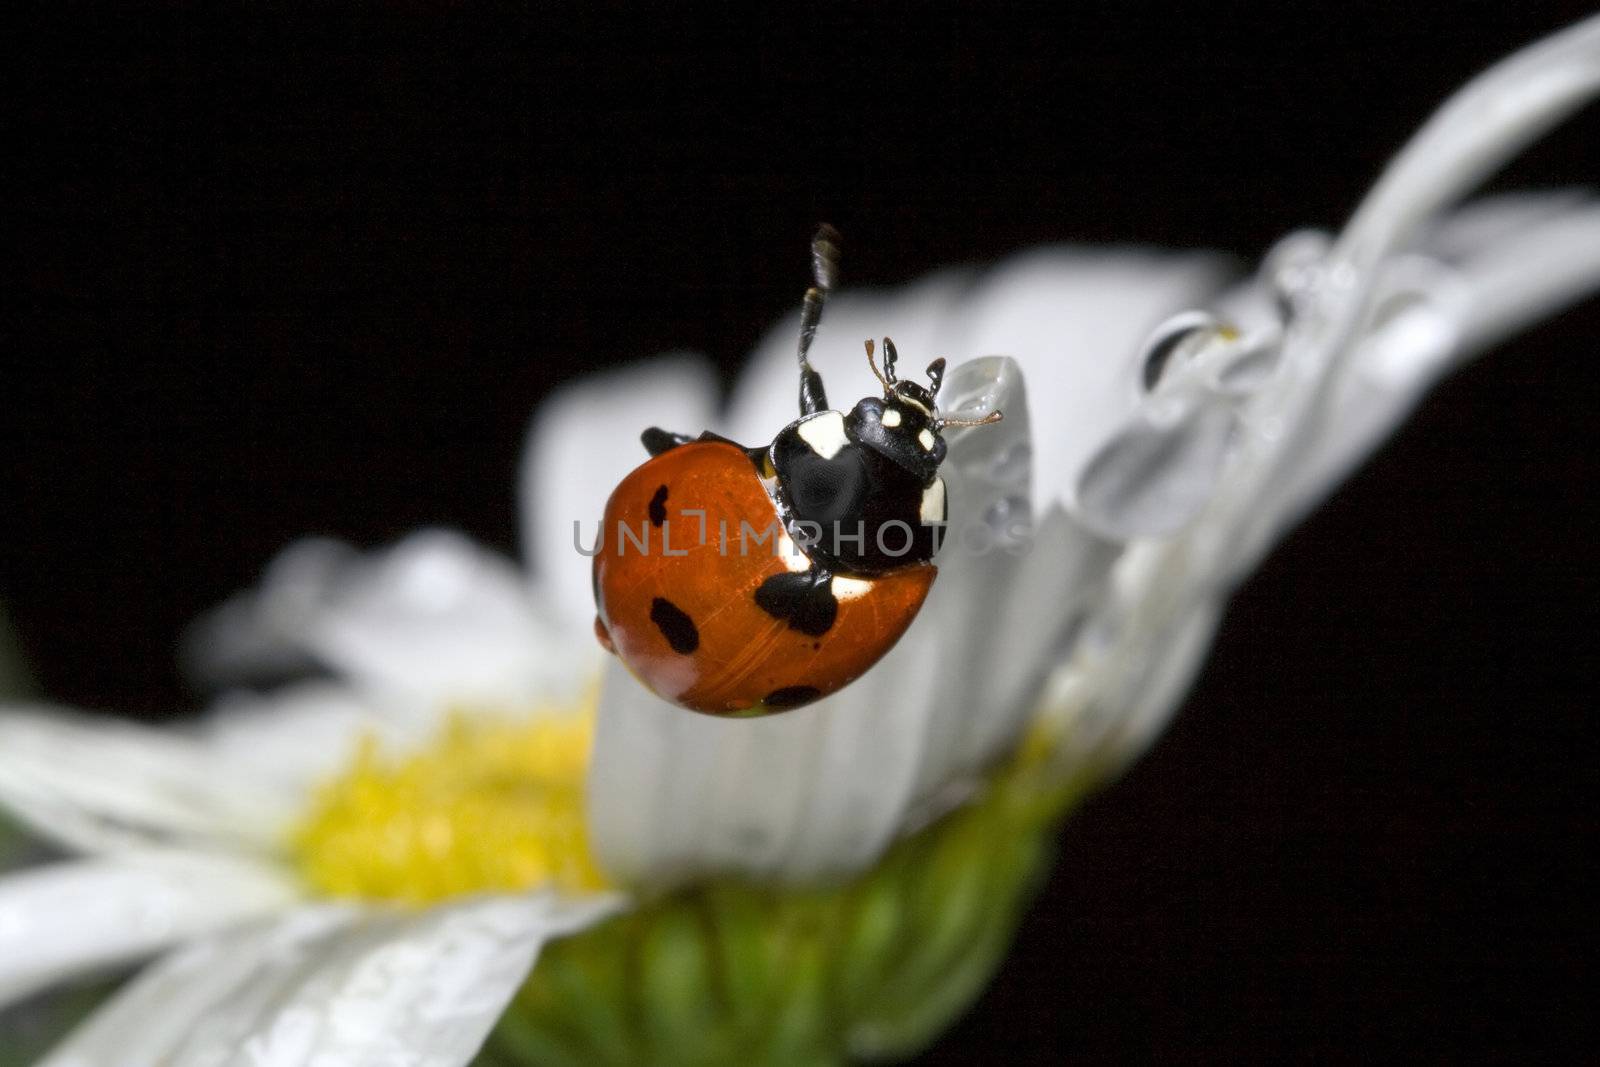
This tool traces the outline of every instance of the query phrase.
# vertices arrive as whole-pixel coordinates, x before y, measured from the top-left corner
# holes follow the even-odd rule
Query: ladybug
[[[946,454],[943,428],[993,423],[1001,412],[978,419],[943,419],[936,404],[946,362],[938,358],[927,368],[928,386],[896,377],[897,348],[885,337],[880,371],[872,339],[865,342],[868,362],[884,393],[860,400],[848,413],[829,409],[821,377],[807,357],[837,272],[838,233],[823,225],[812,242],[813,285],[804,296],[798,349],[800,417],[781,430],[768,447],[748,448],[708,431],[695,438],[650,427],[640,437],[651,458],[622,479],[606,505],[593,565],[597,637],[648,689],[684,707],[716,716],[754,716],[795,708],[829,695],[862,675],[896,643],[922,607],[938,570],[932,562],[948,511],[947,490],[937,471]]]

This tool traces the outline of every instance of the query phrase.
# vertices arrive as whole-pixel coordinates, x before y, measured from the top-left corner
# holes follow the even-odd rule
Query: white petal
[[[1126,541],[1142,536],[1161,536],[1177,532],[1197,515],[1212,496],[1236,437],[1237,415],[1230,403],[1196,386],[1180,392],[1163,396],[1143,407],[1086,461],[1074,494],[1078,512],[1086,523],[1105,537]]]
[[[520,496],[525,554],[565,632],[589,636],[595,614],[589,560],[575,545],[591,546],[608,498],[622,477],[649,458],[638,438],[650,426],[695,437],[711,426],[717,394],[715,379],[704,359],[683,356],[662,358],[630,369],[584,379],[553,394],[536,412],[523,458]],[[574,523],[578,523],[581,538],[575,542]]]
[[[55,709],[0,709],[0,803],[36,830],[80,851],[105,851],[182,841],[212,843],[226,848],[273,848],[283,827],[295,813],[300,799],[294,792],[228,762],[198,742],[178,735],[103,718],[96,719]]]
[[[1568,189],[1508,192],[1482,197],[1465,204],[1450,215],[1428,226],[1420,243],[1432,254],[1452,263],[1473,259],[1516,240],[1529,231],[1560,224],[1576,211],[1593,206],[1593,195],[1588,189]]]
[[[1437,240],[1451,243],[1458,252],[1449,258],[1457,269],[1464,288],[1467,318],[1461,325],[1463,355],[1469,357],[1530,324],[1591,294],[1600,284],[1600,201],[1593,197],[1493,197],[1484,205],[1470,205],[1459,216],[1447,220]],[[1524,218],[1521,226],[1509,227],[1495,239],[1467,242],[1458,234],[1511,198],[1528,214],[1538,209],[1540,218]],[[1560,208],[1549,201],[1561,200]]]
[[[1079,655],[1054,671],[1042,702],[1045,716],[1059,725],[1061,742],[1052,757],[1061,778],[1080,782],[1113,779],[1159,735],[1179,706],[1204,662],[1223,611],[1217,599],[1203,598],[1184,607],[1149,612],[1117,633],[1090,632]],[[1125,602],[1124,609],[1138,610]]]
[[[300,795],[349,764],[363,739],[373,737],[397,747],[425,741],[427,734],[376,712],[349,687],[323,681],[289,686],[264,694],[242,691],[226,693],[213,705],[196,730],[198,740],[231,764],[244,766]]]
[[[1427,216],[1587,98],[1600,92],[1600,16],[1536,44],[1490,69],[1449,100],[1397,158],[1329,253],[1321,283],[1305,294],[1304,325],[1286,335],[1285,373],[1255,400],[1247,467],[1236,472],[1203,529],[1191,537],[1217,556],[1216,569],[1242,575],[1268,550],[1276,536],[1322,496],[1408,413],[1425,388],[1451,367],[1493,341],[1600,285],[1600,257],[1593,240],[1600,226],[1591,203],[1551,212],[1540,222],[1526,204],[1495,213],[1493,225],[1471,210],[1459,230]],[[1457,271],[1404,254],[1407,244],[1430,232],[1438,247],[1466,257]],[[1520,230],[1501,222],[1521,214]]]
[[[412,536],[347,575],[312,626],[316,651],[353,679],[379,692],[428,704],[516,701],[531,698],[570,696],[585,677],[560,650],[564,645],[555,626],[544,621],[530,600],[523,576],[512,563],[455,534],[432,531]]]
[[[390,549],[366,555],[331,548],[323,541],[294,546],[271,566],[259,592],[239,596],[196,632],[197,659],[205,660],[205,649],[245,644],[236,635],[252,629],[267,636],[257,643],[292,648],[338,672],[360,690],[374,709],[421,727],[434,721],[445,706],[478,703],[505,705],[544,699],[569,699],[587,679],[585,656],[593,642],[584,634],[563,633],[533,599],[526,578],[511,562],[451,531],[429,530],[412,535]]]
[[[1032,712],[1032,698],[1052,660],[1099,589],[1093,575],[1102,571],[1114,549],[1075,523],[1056,506],[1038,526],[1029,506],[1036,454],[1030,444],[1037,422],[1030,409],[1031,384],[1012,360],[988,358],[961,365],[952,372],[947,389],[952,409],[995,407],[1006,414],[1001,424],[951,431],[949,456],[943,468],[952,507],[949,538],[937,561],[940,573],[921,615],[898,649],[880,665],[883,701],[896,700],[912,675],[931,672],[912,804],[920,805],[953,778],[978,772],[1015,744]]]
[[[141,958],[168,945],[288,908],[297,895],[293,883],[274,867],[246,859],[200,853],[144,852],[108,859],[71,861],[0,877],[0,1006],[72,975]]]
[[[1396,249],[1405,247],[1438,212],[1452,204],[1539,136],[1600,94],[1600,15],[1592,15],[1519,51],[1478,75],[1446,101],[1391,162],[1341,234],[1339,258],[1360,270],[1369,269]]]
[[[180,654],[186,675],[209,686],[221,686],[260,676],[276,678],[302,673],[317,665],[305,641],[306,622],[314,617],[341,573],[357,563],[360,554],[352,547],[334,539],[306,538],[291,544],[270,561],[257,587],[239,593],[197,620],[185,635]]]
[[[1325,387],[1327,414],[1321,430],[1281,473],[1272,499],[1263,505],[1278,515],[1279,528],[1287,528],[1318,502],[1392,432],[1439,379],[1508,333],[1600,288],[1600,204],[1562,197],[1562,204],[1520,197],[1504,211],[1470,208],[1459,229],[1447,219],[1438,232],[1440,246],[1458,251],[1454,270],[1423,259],[1399,259],[1387,270],[1386,292],[1380,317],[1331,374]],[[1521,228],[1501,224],[1505,214],[1522,221]]]
[[[1001,352],[1020,361],[1037,411],[1032,442],[1038,459],[1035,500],[1039,509],[1056,500],[1071,501],[1077,473],[1114,428],[1121,424],[1141,398],[1139,356],[1142,342],[1155,325],[1172,314],[1210,299],[1218,290],[1226,274],[1224,261],[1209,255],[1172,256],[1133,250],[1049,250],[1019,255],[988,272],[959,309],[961,356]]]
[[[1096,760],[1113,767],[1138,752],[1176,704],[1208,646],[1220,603],[1269,548],[1279,534],[1394,427],[1424,388],[1463,354],[1600,282],[1600,257],[1586,206],[1517,205],[1493,216],[1478,215],[1452,234],[1450,224],[1430,225],[1430,216],[1535,135],[1600,89],[1600,18],[1595,18],[1502,62],[1455,96],[1408,145],[1325,256],[1297,274],[1291,296],[1295,311],[1277,368],[1240,407],[1240,442],[1203,514],[1177,536],[1134,543],[1117,566],[1114,597],[1051,690],[1055,709],[1073,720],[1073,743],[1093,744]],[[1429,229],[1438,248],[1463,259],[1458,270],[1407,255]]]
[[[220,1006],[250,999],[261,1004],[282,993],[298,975],[313,966],[334,936],[361,916],[358,907],[337,905],[300,905],[275,921],[254,924],[192,942],[151,964],[57,1046],[38,1067],[173,1067],[175,1054],[186,1045],[207,1045],[206,1031],[217,1026],[214,1014]],[[196,1054],[190,1062],[223,1064],[238,1048],[210,1042],[209,1055]]]
[[[143,1013],[160,1012],[181,1018],[183,1028],[164,1022],[159,1041],[148,1042],[149,1062],[188,1067],[238,1063],[259,1067],[454,1067],[469,1062],[525,977],[544,942],[585,928],[613,914],[622,902],[613,896],[568,901],[546,895],[467,899],[415,914],[316,909],[292,916],[275,927],[228,939],[165,961],[124,993],[47,1061],[50,1067],[96,1067],[129,1062],[115,1057],[119,1033],[138,1030]]]
[[[1461,325],[1469,315],[1469,293],[1458,281],[1422,262],[1414,267],[1440,276],[1419,281],[1408,293],[1387,299],[1385,313],[1327,380],[1324,401],[1328,415],[1301,450],[1286,463],[1260,501],[1260,515],[1274,514],[1278,530],[1287,529],[1320,501],[1407,416],[1425,391],[1455,364],[1463,352]],[[1236,557],[1235,568],[1242,566],[1244,557]]]

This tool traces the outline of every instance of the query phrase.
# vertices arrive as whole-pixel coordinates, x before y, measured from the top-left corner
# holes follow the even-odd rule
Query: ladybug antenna
[[[886,398],[892,390],[893,382],[880,371],[875,358],[875,342],[869,338],[864,342],[868,363],[874,375],[883,387]]]
[[[1003,412],[995,410],[980,418],[949,418],[939,417],[935,419],[935,429],[941,431],[946,428],[955,428],[979,426],[997,423],[1003,419]],[[947,360],[941,357],[933,361],[926,370],[930,381],[930,394],[936,396],[942,384]]]
[[[936,422],[936,428],[940,430],[950,427],[969,427],[987,425],[999,422],[1003,417],[1003,412],[996,410],[981,418],[976,419],[956,418],[939,418]]]
[[[827,409],[825,392],[821,377],[809,363],[808,354],[816,333],[827,297],[837,283],[840,235],[831,225],[822,224],[813,238],[811,248],[813,284],[806,292],[803,300],[798,352],[801,375],[800,402],[802,416]]]

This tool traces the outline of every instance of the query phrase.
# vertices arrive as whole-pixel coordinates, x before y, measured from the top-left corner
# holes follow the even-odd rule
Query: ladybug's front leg
[[[693,440],[690,436],[667,431],[651,426],[641,433],[641,441],[650,456],[654,457]]]
[[[810,364],[808,354],[820,321],[825,301],[837,281],[839,233],[824,223],[813,238],[812,251],[814,285],[805,292],[802,308],[798,356],[800,375],[799,404],[801,417],[812,415],[829,408],[821,376]]]

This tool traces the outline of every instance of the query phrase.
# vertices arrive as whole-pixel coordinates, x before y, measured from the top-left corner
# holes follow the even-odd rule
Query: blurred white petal
[[[1226,278],[1226,263],[1221,257],[1200,254],[1174,255],[1124,249],[1107,251],[1049,250],[1018,255],[986,273],[960,309],[954,343],[962,359],[993,352],[1015,357],[1023,367],[1036,409],[1032,446],[1038,458],[1034,499],[1040,509],[1058,500],[1072,504],[1077,472],[1140,399],[1138,356],[1141,343],[1156,324],[1180,310],[1211,299]]]
[[[1500,61],[1459,89],[1394,156],[1341,235],[1339,257],[1359,270],[1370,270],[1378,261],[1409,242],[1439,212],[1454,203],[1528,145],[1600,92],[1600,15],[1593,15]]]
[[[290,907],[298,894],[293,884],[273,867],[241,858],[196,853],[146,852],[105,859],[70,861],[0,877],[0,1007],[72,975],[138,959],[170,945]]]
[[[1277,364],[1282,332],[1275,326],[1247,334],[1207,313],[1184,312],[1163,323],[1139,349],[1130,366],[1140,379],[1140,398],[1117,428],[1091,454],[1078,474],[1073,498],[1082,521],[1108,538],[1121,541],[1176,533],[1208,504],[1238,440],[1242,404],[1269,379]]]
[[[582,546],[591,547],[608,497],[621,478],[648,458],[639,435],[650,426],[695,437],[710,427],[719,391],[706,361],[688,356],[663,357],[637,367],[587,378],[558,390],[536,411],[523,458],[520,491],[524,553],[553,615],[565,633],[585,636],[586,666],[597,662],[598,646],[591,636],[595,610],[588,559],[575,546],[574,522],[578,522]]]
[[[1061,726],[1059,747],[1053,756],[1063,778],[1075,778],[1086,772],[1110,779],[1145,750],[1165,728],[1204,663],[1223,612],[1219,601],[1203,598],[1178,610],[1138,610],[1138,606],[1120,597],[1117,612],[1136,614],[1132,619],[1120,613],[1113,628],[1103,620],[1086,634],[1078,655],[1053,674],[1042,698],[1045,717]]]
[[[1086,464],[1075,495],[1083,518],[1096,530],[1118,540],[1175,532],[1194,517],[1210,498],[1234,441],[1237,418],[1231,407],[1195,387],[1176,395],[1169,395],[1143,409],[1138,417],[1116,432]]]
[[[231,764],[240,765],[303,796],[309,789],[348,765],[364,738],[373,737],[395,746],[422,743],[432,731],[381,714],[346,686],[325,682],[308,682],[263,694],[245,691],[226,692],[213,705],[194,731],[199,741]]]
[[[1368,328],[1381,310],[1395,259],[1411,251],[1437,222],[1436,215],[1548,128],[1600,92],[1600,16],[1595,16],[1505,59],[1468,83],[1438,110],[1387,167],[1297,299],[1296,321],[1284,339],[1283,371],[1252,402],[1265,417],[1245,420],[1249,439],[1240,464],[1187,548],[1215,557],[1221,569],[1237,576],[1262,556],[1285,522],[1276,508],[1262,506],[1275,484],[1295,483],[1294,470],[1307,464],[1306,454],[1324,445],[1324,435],[1337,433],[1338,378],[1350,373]],[[1550,279],[1567,295],[1593,284],[1595,279]],[[1435,361],[1422,358],[1416,366],[1426,377]],[[1383,359],[1393,367],[1397,353],[1389,351]],[[1296,513],[1306,501],[1297,495],[1292,506]]]
[[[587,648],[586,633],[563,632],[536,601],[524,575],[513,563],[451,531],[429,530],[414,534],[387,550],[364,555],[325,541],[302,542],[286,551],[270,567],[259,589],[236,597],[195,630],[191,642],[196,662],[235,663],[251,650],[291,650],[337,672],[367,696],[372,707],[416,726],[433,722],[447,704],[517,704],[570,697],[586,679],[583,662],[574,660],[573,647]]]
[[[1522,190],[1484,196],[1468,202],[1450,214],[1433,221],[1424,228],[1420,243],[1431,254],[1453,264],[1474,258],[1489,250],[1504,247],[1508,240],[1514,240],[1529,231],[1543,228],[1548,224],[1558,224],[1578,209],[1593,206],[1593,192],[1587,189],[1575,187],[1544,190]]]
[[[38,832],[78,851],[111,851],[185,841],[235,848],[271,849],[300,802],[300,795],[225,759],[197,741],[173,733],[103,718],[92,718],[57,709],[0,709],[0,804]]]
[[[181,657],[186,675],[209,686],[223,686],[256,676],[283,677],[305,672],[318,664],[305,643],[307,622],[314,617],[343,572],[357,563],[360,554],[351,546],[329,538],[311,537],[290,544],[271,560],[257,586],[241,592],[193,622],[183,640]]]
[[[1454,264],[1465,290],[1466,317],[1461,326],[1463,355],[1473,356],[1511,334],[1585,296],[1594,289],[1600,273],[1600,202],[1591,196],[1567,204],[1506,233],[1503,239],[1472,245]],[[1439,237],[1446,240],[1453,236],[1454,226],[1447,225]],[[1488,202],[1492,205],[1505,198],[1495,197]]]
[[[1488,213],[1470,209],[1459,231],[1433,214],[1600,87],[1600,18],[1594,18],[1493,67],[1446,104],[1402,152],[1339,238],[1331,244],[1296,236],[1269,257],[1260,287],[1282,291],[1292,312],[1274,371],[1239,399],[1237,437],[1203,512],[1174,536],[1135,542],[1118,566],[1117,599],[1051,685],[1053,698],[1089,717],[1112,715],[1098,759],[1111,770],[1138,753],[1181,695],[1208,643],[1217,608],[1281,534],[1394,428],[1427,386],[1480,346],[1600,284],[1600,253],[1591,237],[1596,225],[1588,200],[1551,207],[1526,201]],[[1150,673],[1169,682],[1131,700]],[[1430,241],[1457,262],[1427,257]]]

